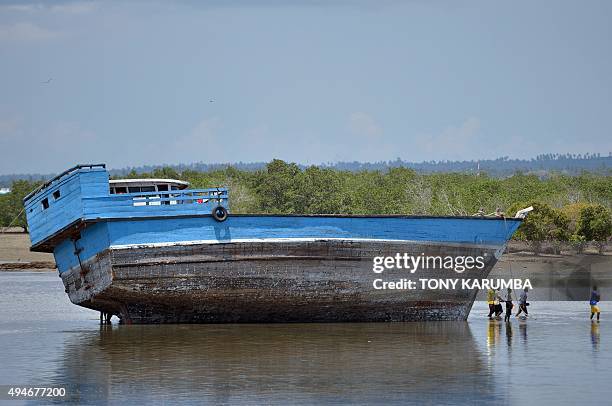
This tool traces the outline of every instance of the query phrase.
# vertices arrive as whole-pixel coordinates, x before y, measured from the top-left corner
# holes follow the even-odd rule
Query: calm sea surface
[[[0,273],[0,385],[66,387],[68,400],[86,404],[136,402],[158,403],[287,404],[338,403],[493,404],[609,404],[612,400],[612,303],[602,302],[602,322],[598,324],[588,321],[588,302],[533,302],[529,309],[533,316],[529,321],[488,322],[486,304],[476,303],[468,322],[346,324],[118,326],[99,326],[98,313],[71,304],[56,273]],[[19,404],[15,401],[0,400],[9,404]]]

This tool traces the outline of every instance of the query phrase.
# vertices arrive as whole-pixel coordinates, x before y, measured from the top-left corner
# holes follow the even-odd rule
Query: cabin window
[[[115,193],[118,194],[123,194],[127,193],[127,188],[125,187],[116,187],[115,189]]]
[[[178,186],[171,186],[171,190],[178,190]]]
[[[141,188],[139,187],[133,186],[128,188],[129,193],[137,193],[141,192]]]
[[[53,192],[53,196],[54,200],[58,200],[59,199],[61,195],[60,190],[57,190]]]
[[[166,192],[169,190],[168,185],[164,184],[158,184],[157,186],[157,190]],[[169,205],[170,203],[170,201],[163,201],[162,204],[165,205]],[[163,198],[168,198],[169,196],[168,194],[164,194],[160,196]]]
[[[155,192],[155,186],[142,186],[140,191],[143,192]]]
[[[46,198],[42,200],[42,206],[43,210],[45,210],[49,208],[49,203],[48,198]]]

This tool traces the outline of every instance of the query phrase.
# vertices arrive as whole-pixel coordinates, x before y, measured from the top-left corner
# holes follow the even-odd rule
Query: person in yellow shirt
[[[487,301],[489,308],[489,312],[488,317],[491,319],[495,311],[495,306],[496,292],[492,289],[488,289],[487,294]]]
[[[500,316],[503,312],[503,309],[501,303],[503,300],[500,295],[500,294],[499,290],[494,290],[494,301],[495,317],[500,320]]]

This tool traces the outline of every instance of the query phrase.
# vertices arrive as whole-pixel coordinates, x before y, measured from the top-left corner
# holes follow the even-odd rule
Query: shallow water
[[[156,403],[277,403],[287,404],[338,403],[497,404],[584,404],[609,401],[612,397],[612,356],[610,348],[612,306],[608,301],[601,304],[603,321],[599,324],[588,321],[588,302],[532,302],[528,321],[513,319],[509,326],[500,321],[488,322],[486,303],[476,302],[468,322],[231,325],[99,326],[98,313],[71,304],[56,273],[0,273],[0,385],[66,387],[68,400],[90,404],[129,400]]]

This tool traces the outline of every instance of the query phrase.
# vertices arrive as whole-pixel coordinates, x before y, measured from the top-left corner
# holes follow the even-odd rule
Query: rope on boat
[[[22,208],[15,218],[9,223],[9,225],[0,230],[0,234],[5,234],[10,227],[11,229],[11,227],[19,217],[24,212],[25,208],[26,207]]]

